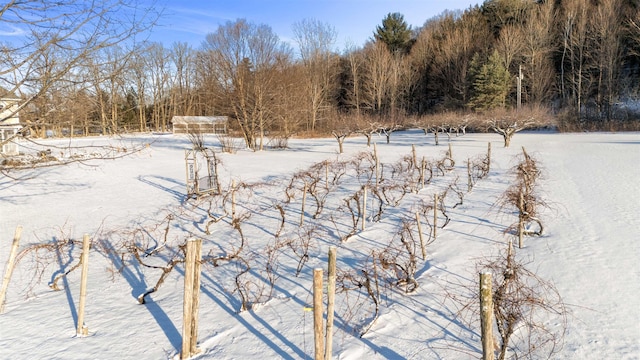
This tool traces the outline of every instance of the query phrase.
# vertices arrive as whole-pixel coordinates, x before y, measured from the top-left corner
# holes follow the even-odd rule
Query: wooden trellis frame
[[[186,178],[187,196],[190,197],[192,196],[197,197],[208,194],[219,194],[220,188],[217,173],[217,159],[215,153],[212,149],[205,148],[196,150],[195,149],[185,150]]]

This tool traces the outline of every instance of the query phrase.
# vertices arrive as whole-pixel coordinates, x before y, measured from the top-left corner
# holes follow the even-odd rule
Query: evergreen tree
[[[389,51],[394,54],[407,54],[414,42],[411,29],[406,22],[402,14],[398,13],[389,13],[383,20],[381,26],[377,26],[374,35],[376,41],[380,41],[386,44]]]
[[[476,110],[487,110],[503,106],[505,106],[506,98],[509,92],[510,84],[510,75],[508,71],[504,66],[497,51],[494,51],[489,57],[485,63],[481,65],[478,56],[474,56],[471,65],[470,73],[472,77],[472,96],[468,106]]]

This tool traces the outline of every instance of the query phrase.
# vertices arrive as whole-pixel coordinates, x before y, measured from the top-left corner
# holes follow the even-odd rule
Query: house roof
[[[0,99],[3,100],[20,100],[20,98],[19,97],[15,95],[15,93],[9,91],[2,87],[0,87]]]
[[[200,124],[205,123],[209,124],[214,123],[221,123],[229,121],[227,116],[174,116],[171,120],[173,124]]]

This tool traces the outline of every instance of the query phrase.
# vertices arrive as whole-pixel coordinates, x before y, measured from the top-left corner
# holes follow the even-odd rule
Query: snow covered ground
[[[337,246],[339,272],[364,270],[372,250],[381,251],[398,240],[402,223],[457,180],[457,187],[464,190],[463,204],[453,208],[458,198],[450,191],[447,198],[449,223],[438,231],[438,238],[427,246],[427,260],[418,259],[416,277],[420,287],[409,295],[400,287],[382,283],[380,317],[362,338],[358,333],[373,317],[372,302],[358,290],[337,294],[333,357],[339,359],[472,359],[480,357],[479,321],[461,306],[477,284],[477,263],[504,250],[509,236],[502,232],[517,219],[514,213],[499,210],[497,199],[514,180],[511,172],[523,145],[544,169],[538,192],[548,205],[541,214],[546,230],[541,238],[525,238],[525,247],[515,251],[538,276],[553,283],[565,302],[567,313],[563,347],[551,357],[555,359],[640,359],[640,133],[600,133],[566,134],[530,132],[516,134],[510,148],[503,148],[501,138],[494,134],[469,134],[451,139],[455,169],[437,177],[416,193],[406,194],[398,205],[386,208],[378,222],[368,217],[365,228],[342,243],[340,239],[351,223],[351,215],[341,205],[360,188],[363,180],[347,172],[329,195],[325,210],[313,220],[314,202],[307,197],[304,226],[299,228],[301,200],[299,190],[288,204],[285,190],[295,175],[327,159],[333,165],[373,151],[362,137],[347,138],[344,154],[338,154],[335,139],[291,140],[289,150],[220,154],[219,176],[223,189],[228,189],[232,180],[252,186],[238,191],[238,216],[251,216],[240,225],[247,241],[243,254],[253,268],[243,279],[253,291],[266,284],[269,273],[277,277],[271,296],[261,298],[250,310],[239,312],[241,303],[234,281],[239,263],[203,264],[199,319],[199,359],[313,358],[313,314],[306,310],[312,302],[312,269],[326,266],[328,246]],[[76,337],[80,275],[79,268],[59,281],[60,292],[46,286],[55,276],[76,264],[81,246],[65,244],[60,251],[32,251],[20,259],[9,286],[4,314],[0,314],[0,359],[178,359],[181,346],[183,266],[179,263],[143,306],[135,298],[155,285],[163,270],[143,267],[120,246],[128,241],[162,241],[166,229],[168,242],[147,260],[155,266],[165,266],[185,238],[202,237],[205,257],[220,256],[240,247],[239,235],[227,217],[209,225],[210,214],[223,215],[221,199],[186,199],[184,150],[192,146],[186,137],[147,134],[116,139],[102,138],[73,140],[75,145],[109,144],[130,148],[143,145],[144,150],[121,159],[93,161],[12,173],[20,179],[0,178],[0,268],[4,271],[15,227],[23,225],[21,250],[66,239],[81,240],[85,232],[92,237],[85,322],[90,336]],[[411,154],[415,144],[417,157],[432,161],[442,158],[447,148],[446,136],[437,147],[419,131],[394,132],[388,145],[383,138],[373,138],[388,177],[392,164]],[[485,155],[488,141],[492,143],[492,171],[467,194],[466,159]],[[308,259],[296,277],[300,257],[285,242],[300,244],[310,230]],[[562,330],[562,319],[549,313],[539,320],[546,328]],[[281,244],[273,253],[275,268],[265,271],[267,252]],[[287,212],[286,223],[278,238],[280,217],[276,204]],[[68,140],[45,140],[49,146],[67,146]],[[205,144],[217,149],[217,138],[210,137]],[[51,155],[64,157],[64,150],[53,150]],[[372,194],[367,211],[374,213]],[[428,235],[427,218],[422,231]]]

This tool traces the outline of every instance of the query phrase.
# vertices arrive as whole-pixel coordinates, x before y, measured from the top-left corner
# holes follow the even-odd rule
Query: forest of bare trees
[[[0,8],[0,24],[20,25],[28,30],[19,43],[0,42],[0,88],[25,100],[19,110],[21,119],[32,136],[43,136],[46,129],[58,134],[108,134],[132,131],[169,131],[173,115],[228,115],[231,127],[250,149],[262,149],[266,136],[287,139],[295,135],[329,134],[336,130],[353,133],[371,128],[417,125],[422,128],[467,125],[476,130],[489,130],[501,121],[494,112],[512,114],[521,106],[553,114],[561,130],[596,129],[638,129],[638,114],[619,105],[628,99],[637,99],[640,91],[640,4],[631,0],[557,0],[553,1],[491,0],[462,11],[446,12],[425,21],[420,28],[409,28],[402,14],[390,13],[372,33],[371,41],[337,50],[337,33],[333,25],[306,18],[292,24],[294,43],[283,42],[268,24],[256,24],[241,18],[221,25],[196,48],[182,41],[170,45],[145,41],[145,36],[161,18],[127,0],[111,0],[100,3],[66,0],[56,2],[60,15],[51,11],[49,2],[33,1],[9,2]],[[468,114],[454,120],[444,113]]]

